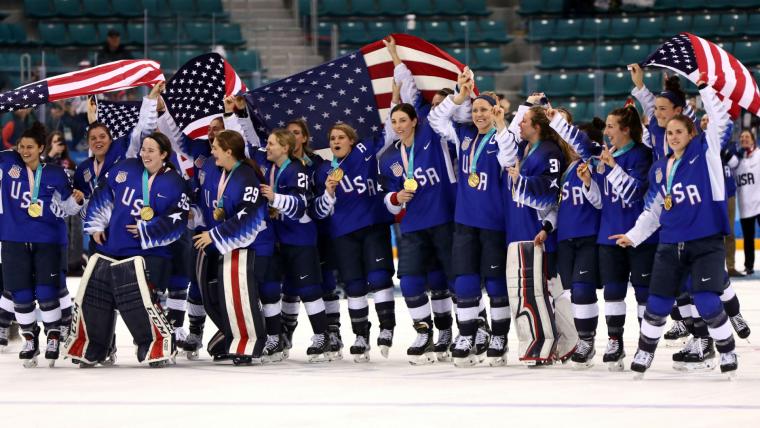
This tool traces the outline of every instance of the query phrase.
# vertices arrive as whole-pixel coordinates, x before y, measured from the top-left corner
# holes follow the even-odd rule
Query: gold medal
[[[215,221],[220,221],[224,220],[225,216],[225,212],[223,208],[219,207],[213,210],[213,217]]]
[[[668,211],[672,208],[673,204],[672,202],[672,198],[670,194],[669,194],[664,197],[664,201],[663,206],[664,204],[664,209]]]
[[[36,203],[30,203],[30,204],[27,211],[28,211],[29,216],[33,218],[37,218],[41,216],[42,214],[42,207],[40,203],[38,202],[34,202]]]
[[[597,173],[602,174],[605,172],[605,167],[604,163],[600,161],[596,167]]]
[[[149,221],[153,218],[155,213],[151,207],[143,207],[140,211],[140,216],[143,221]]]
[[[418,183],[412,178],[408,178],[404,181],[403,186],[404,190],[408,191],[409,192],[415,192],[418,188]]]
[[[330,172],[329,177],[332,180],[340,182],[344,176],[344,171],[340,168],[335,168]]]
[[[479,185],[480,181],[479,177],[477,173],[470,173],[468,177],[468,183],[470,187],[475,188]]]
[[[279,211],[276,209],[272,207],[269,207],[268,211],[270,218],[275,219],[279,216]]]
[[[589,170],[588,166],[586,163],[582,163],[578,166],[577,170],[579,174],[582,174]]]

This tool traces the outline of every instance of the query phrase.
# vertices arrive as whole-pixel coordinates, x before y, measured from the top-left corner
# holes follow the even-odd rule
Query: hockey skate
[[[579,370],[586,369],[593,367],[594,363],[593,359],[595,355],[594,339],[592,336],[591,338],[579,339],[575,351],[572,356],[571,359],[574,368]]]
[[[684,370],[689,371],[707,371],[715,368],[715,359],[716,355],[713,338],[707,337],[705,338],[697,338],[690,352],[684,356]]]
[[[49,367],[52,368],[55,366],[55,363],[59,356],[60,338],[60,332],[53,330],[48,333],[47,338],[46,350],[45,354],[45,358],[48,362]]]
[[[631,364],[631,370],[635,372],[634,377],[635,380],[639,380],[643,378],[645,372],[649,369],[651,365],[653,360],[654,354],[649,352],[638,349],[635,354],[633,360]]]
[[[475,344],[474,349],[479,362],[483,362],[485,360],[487,352],[491,338],[491,333],[488,325],[486,321],[482,319],[479,319],[477,332],[475,338]]]
[[[354,362],[359,363],[369,362],[370,358],[369,353],[370,347],[368,343],[369,339],[368,335],[366,336],[361,334],[356,336],[356,339],[354,343],[350,348],[350,354],[353,356]]]
[[[625,356],[622,337],[610,336],[608,342],[603,358],[603,362],[607,364],[610,371],[624,371],[624,364],[623,360]]]
[[[185,354],[185,345],[188,335],[187,330],[183,327],[177,327],[174,331],[174,341],[177,353],[178,354]]]
[[[384,358],[388,358],[389,354],[390,347],[392,346],[393,337],[394,333],[393,329],[385,329],[381,328],[377,340],[377,344],[380,350],[381,354]]]
[[[685,362],[685,357],[695,349],[699,342],[699,339],[692,336],[688,341],[684,347],[680,350],[672,355],[673,365],[673,369],[680,371],[686,371]]]
[[[226,352],[225,347],[225,337],[223,332],[219,329],[212,337],[209,341],[207,345],[207,351],[212,357],[214,362],[218,362],[225,361],[231,359],[231,355]]]
[[[506,337],[499,335],[493,335],[490,340],[489,346],[486,353],[489,364],[492,367],[502,366],[506,365],[506,357],[508,349]]]
[[[298,324],[298,321],[290,321],[283,317],[282,327],[283,331],[283,359],[287,359],[289,356],[290,349],[292,349],[292,343],[294,331]]]
[[[728,352],[720,354],[720,367],[721,373],[725,374],[728,378],[730,380],[735,377],[738,366],[738,361],[736,353],[733,351]]]
[[[60,330],[60,343],[65,343],[65,342],[68,337],[70,333],[70,326],[68,325],[61,325]]]
[[[425,322],[419,322],[414,325],[417,335],[414,342],[407,350],[410,364],[415,365],[422,365],[431,364],[435,362],[434,350],[431,326]]]
[[[183,349],[188,360],[194,361],[199,359],[199,350],[203,348],[202,341],[202,334],[197,334],[192,332],[184,339]]]
[[[327,333],[318,333],[313,335],[311,339],[312,343],[307,350],[307,354],[308,362],[313,363],[326,362],[330,361],[328,354],[330,347],[329,338]]]
[[[690,335],[689,331],[688,331],[684,322],[680,320],[676,320],[678,321],[674,321],[672,326],[664,335],[665,343],[667,347],[677,347],[686,344]]]
[[[739,314],[733,317],[730,317],[730,321],[739,338],[745,339],[750,336],[751,331],[748,325],[741,314]]]
[[[454,349],[452,355],[455,367],[471,367],[476,365],[481,361],[479,357],[476,353],[475,344],[475,338],[471,336],[460,335],[455,343]]]
[[[343,359],[342,350],[344,346],[340,332],[340,327],[337,325],[330,325],[327,332],[328,342],[328,348],[326,356],[329,361],[341,360]]]
[[[9,343],[8,336],[8,330],[10,330],[6,327],[0,327],[0,353],[2,353],[6,350]]]
[[[32,333],[24,332],[22,335],[23,347],[19,354],[19,359],[21,359],[25,368],[35,368],[38,364],[38,357],[40,353],[39,348],[39,327],[35,325]]]
[[[281,335],[267,335],[266,341],[264,349],[264,355],[262,361],[266,363],[274,363],[282,361],[284,358],[284,351],[283,340],[281,339]]]
[[[436,355],[437,360],[441,362],[450,362],[451,360],[452,331],[450,327],[449,329],[438,330],[438,339],[434,347],[434,351]]]

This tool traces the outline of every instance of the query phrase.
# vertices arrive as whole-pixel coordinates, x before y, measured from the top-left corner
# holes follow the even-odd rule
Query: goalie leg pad
[[[546,289],[547,285],[544,273],[544,255],[541,247],[535,247],[532,241],[512,242],[508,247],[507,266],[507,274],[508,294],[512,316],[517,330],[519,342],[518,351],[520,360],[529,363],[542,363],[550,359],[554,350],[556,331],[553,313]]]
[[[224,331],[226,323],[224,314],[225,310],[221,298],[222,292],[220,291],[219,276],[220,267],[222,259],[216,250],[209,247],[197,253],[196,264],[196,275],[200,292],[201,292],[203,304],[206,314],[219,329]]]
[[[222,285],[219,290],[226,323],[224,330],[224,335],[228,342],[229,353],[237,355],[261,355],[265,341],[266,335],[263,313],[259,299],[254,270],[255,260],[255,252],[244,249],[238,249],[224,255],[220,275]]]
[[[556,342],[556,355],[558,359],[565,360],[571,356],[579,339],[575,324],[571,299],[571,294],[570,290],[564,290],[559,277],[554,277],[548,281],[548,286],[552,296],[554,305],[554,317],[557,335]]]
[[[86,363],[93,364],[105,359],[111,346],[113,332],[116,323],[115,302],[111,285],[111,266],[114,260],[99,254],[94,254],[89,260],[81,280],[73,306],[71,328],[70,333],[64,345],[63,355]]]
[[[113,263],[111,267],[111,275],[115,301],[121,316],[138,346],[137,361],[158,362],[170,359],[173,355],[173,330],[163,314],[162,310],[154,303],[152,293],[148,283],[144,257],[137,256]]]

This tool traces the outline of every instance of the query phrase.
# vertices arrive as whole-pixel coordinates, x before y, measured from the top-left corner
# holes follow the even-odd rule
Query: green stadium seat
[[[56,15],[55,10],[52,6],[50,0],[24,0],[24,14],[28,17],[37,19],[48,18],[52,17]]]
[[[654,93],[659,92],[663,89],[664,85],[663,77],[663,73],[660,71],[644,71],[644,83],[647,88]],[[634,88],[631,81],[630,83],[630,89]]]
[[[544,0],[520,0],[520,4],[519,8],[518,13],[522,15],[535,15],[543,13]]]
[[[646,44],[632,44],[628,45],[623,45],[622,56],[621,54],[620,63],[623,65],[642,62],[651,52],[652,48]]]
[[[691,32],[703,38],[710,38],[714,36],[720,31],[720,15],[705,13],[707,14],[698,14],[693,17]]]
[[[563,12],[565,8],[565,4],[566,0],[544,0],[543,13],[552,14],[559,14]]]
[[[589,119],[587,113],[587,103],[583,102],[570,102],[564,104],[561,106],[569,111],[573,118],[573,123],[587,122]]]
[[[408,8],[405,0],[379,0],[380,10],[380,14],[388,16],[405,16],[408,12]]]
[[[435,0],[435,4],[434,13],[438,15],[444,15],[459,16],[465,14],[465,9],[462,4],[461,0]]]
[[[546,88],[548,84],[549,76],[548,74],[543,74],[538,73],[534,74],[528,74],[524,75],[523,80],[523,84],[522,95],[527,96],[535,92],[547,92]]]
[[[734,49],[735,45],[733,41],[722,41],[720,42],[716,42],[715,44],[723,49],[728,52],[733,54]]]
[[[352,13],[347,0],[319,0],[321,10],[320,11],[320,15],[323,14],[329,16],[348,16]],[[307,6],[307,11],[311,7]]]
[[[756,0],[734,0],[730,2],[728,2],[730,6],[738,8],[757,8],[758,6],[758,1]]]
[[[614,71],[612,72],[608,72],[604,74],[604,93],[605,97],[610,95],[617,96],[629,94],[633,86],[630,75],[628,71]]]
[[[482,31],[483,37],[486,42],[497,43],[508,43],[511,39],[508,35],[508,31],[506,26],[506,22],[502,20],[480,20],[480,26]]]
[[[127,44],[143,45],[145,40],[145,26],[142,22],[130,23],[127,24],[126,37],[122,37],[122,41]],[[161,38],[154,24],[150,23],[148,26],[148,42],[152,45],[166,43]]]
[[[576,84],[571,93],[571,95],[579,97],[589,97],[594,95],[595,93],[597,81],[599,81],[600,91],[603,91],[602,83],[603,75],[602,73],[588,72],[580,72],[577,77]]]
[[[610,19],[608,37],[612,39],[628,40],[635,37],[640,37],[637,31],[637,27],[639,24],[639,20],[634,17],[618,17]]]
[[[351,15],[366,16],[378,16],[381,12],[375,0],[351,0]]]
[[[71,43],[81,46],[93,46],[101,43],[101,41],[98,37],[95,25],[88,23],[72,23],[67,26]]]
[[[114,11],[112,9],[110,0],[82,0],[82,8],[83,14],[90,17],[94,17],[98,18],[103,17],[110,17],[114,15]]]
[[[172,45],[184,43],[186,38],[180,27],[177,26],[176,22],[172,20],[173,21],[162,22],[157,26],[159,37],[154,41],[149,39],[149,43],[167,44]]]
[[[561,68],[564,64],[566,49],[564,46],[543,46],[541,49],[541,59],[538,68],[545,69]]]
[[[561,19],[556,21],[556,26],[553,37],[554,40],[576,40],[581,38],[583,20],[579,19]]]
[[[639,39],[659,39],[663,33],[663,18],[658,16],[654,17],[639,18],[635,37]],[[670,33],[672,29],[668,28],[668,33]],[[674,33],[669,35],[674,35]]]
[[[730,37],[740,32],[745,32],[747,23],[747,15],[735,13],[725,13],[720,16],[720,20],[719,27],[715,33],[717,36],[726,37]]]
[[[107,33],[111,30],[115,30],[118,31],[121,37],[121,43],[125,44],[129,44],[129,38],[124,26],[121,22],[107,22],[103,23],[97,23],[98,36],[98,42],[101,43],[105,41],[107,37]]]
[[[162,69],[176,69],[176,57],[171,51],[163,50],[150,51],[147,58],[157,62],[161,65]]]
[[[430,16],[434,14],[434,9],[433,5],[432,0],[407,0],[409,13],[411,13],[422,16]]]
[[[221,18],[225,19],[229,17],[229,14],[225,12],[221,0],[197,0],[197,12],[199,17],[213,17],[217,19]]]
[[[624,106],[625,102],[624,100],[614,99],[605,99],[605,100],[596,102],[592,102],[587,105],[586,115],[591,118],[598,117],[605,121],[609,113],[613,110]]]
[[[470,61],[467,61],[471,58],[468,56],[468,50],[463,48],[455,48],[451,49],[448,49],[447,52],[453,57],[461,63],[466,65]]]
[[[678,9],[685,10],[710,9],[714,9],[707,1],[703,0],[680,0],[679,2]]]
[[[59,73],[63,71],[67,71],[67,67],[64,66],[60,58],[57,54],[49,52],[45,52],[45,62],[46,72],[49,77],[51,73],[55,74]],[[39,53],[33,53],[32,56],[32,65],[38,66],[42,66],[42,55]]]
[[[482,16],[489,16],[491,13],[486,4],[486,0],[463,0],[465,11],[464,13],[467,15]]]
[[[677,10],[682,0],[656,0],[655,4],[653,8],[656,10]]]
[[[753,36],[760,36],[760,13],[756,13],[754,14],[750,14],[747,18],[747,22],[746,26],[741,29],[746,35]]]
[[[78,0],[53,0],[53,5],[57,16],[67,18],[78,18],[84,16],[80,1]]]
[[[192,59],[203,54],[205,52],[200,50],[194,49],[180,49],[178,57],[178,67],[180,67]]]
[[[456,20],[458,21],[451,21],[452,33],[457,41],[461,43],[465,43],[465,34],[470,43],[486,42],[487,40],[485,36],[477,24],[477,22],[473,20]]]
[[[133,18],[138,17],[143,15],[143,7],[141,2],[133,0],[111,0],[111,3],[114,14],[120,17],[125,18]]]
[[[737,43],[736,41],[733,53],[735,57],[745,65],[753,65],[760,64],[760,42],[756,41],[742,41]]]
[[[599,45],[596,49],[596,63],[599,68],[613,68],[621,65],[621,60],[623,47],[620,45]]]
[[[553,98],[564,97],[570,96],[574,89],[576,83],[577,75],[573,73],[572,74],[566,73],[549,74],[547,89],[545,92]]]
[[[229,46],[237,46],[244,45],[246,42],[242,35],[240,24],[234,23],[217,23],[215,28],[217,44],[218,43]]]
[[[260,56],[257,51],[251,50],[243,51],[236,52],[233,58],[233,66],[237,71],[242,72],[252,72],[257,71],[262,69]]]
[[[67,46],[70,42],[66,30],[65,24],[61,23],[44,23],[40,22],[38,26],[40,38],[43,45],[56,46]]]
[[[556,21],[552,19],[531,19],[529,25],[528,41],[534,42],[550,40],[554,37],[555,31]]]
[[[0,45],[7,45],[5,44],[11,45],[15,43],[15,38],[11,30],[7,24],[0,24]]]
[[[756,70],[753,72],[753,76],[756,83],[757,84],[760,86],[760,70]]]
[[[192,16],[196,14],[195,4],[193,0],[168,0],[169,9],[172,14],[177,15],[184,17]]]
[[[318,25],[318,39],[319,43],[329,44],[331,42],[332,26],[337,24],[332,22],[328,22],[323,20],[319,20]]]
[[[457,41],[457,39],[452,33],[447,21],[429,20],[422,21],[423,32],[425,33],[427,40],[433,43],[451,43]]]
[[[495,79],[493,75],[484,73],[480,73],[475,76],[475,81],[477,88],[481,91],[491,91],[495,90]]]
[[[24,45],[28,44],[27,36],[25,31],[23,27],[19,24],[0,24],[0,44],[17,45]]]
[[[341,21],[339,24],[339,34],[341,43],[356,44],[364,44],[368,43],[366,28],[363,21],[356,21],[352,20],[350,21]]]
[[[568,47],[565,60],[565,67],[570,68],[590,68],[595,61],[595,49],[594,45],[577,45]]]
[[[607,39],[610,28],[610,20],[602,18],[585,18],[582,23],[582,30],[579,38],[590,40],[593,39]]]
[[[200,45],[209,45],[212,41],[212,30],[210,22],[186,21],[184,23],[184,30],[187,37],[187,42]]]
[[[478,70],[501,71],[506,69],[507,65],[503,62],[501,50],[499,48],[481,47],[473,48],[473,53],[476,60],[475,68]]]
[[[167,3],[167,0],[142,0],[143,9],[147,10],[149,18],[167,18],[173,15]]]
[[[663,33],[664,36],[673,36],[679,33],[684,32],[690,32],[692,29],[692,16],[688,15],[670,15],[665,18]]]

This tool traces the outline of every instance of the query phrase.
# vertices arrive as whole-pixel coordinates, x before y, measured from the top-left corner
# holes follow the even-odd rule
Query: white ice
[[[40,359],[40,368],[24,369],[17,357],[21,342],[15,340],[0,358],[0,427],[46,427],[221,426],[316,427],[320,426],[401,427],[567,427],[696,427],[723,426],[732,428],[760,426],[760,308],[760,276],[753,279],[740,279],[733,282],[742,305],[742,312],[753,331],[749,342],[737,338],[738,376],[730,382],[717,370],[705,373],[683,373],[672,370],[670,355],[678,349],[666,347],[661,340],[653,365],[642,381],[634,381],[629,366],[637,344],[638,330],[633,293],[629,292],[625,340],[625,372],[610,373],[600,360],[607,342],[602,306],[596,344],[596,365],[587,371],[575,371],[570,364],[539,368],[524,367],[516,360],[517,339],[513,330],[509,338],[510,349],[507,367],[492,368],[485,365],[467,369],[454,367],[449,363],[438,363],[428,366],[411,366],[404,355],[414,336],[408,312],[401,297],[396,298],[397,329],[389,359],[384,359],[375,345],[378,324],[373,316],[371,362],[357,365],[348,357],[348,347],[353,341],[345,301],[341,301],[345,360],[328,363],[307,364],[305,353],[311,332],[303,307],[289,361],[264,366],[234,367],[230,362],[214,364],[203,349],[201,361],[193,362],[179,357],[175,366],[155,370],[137,362],[129,332],[120,320],[117,329],[118,364],[111,368],[79,369],[68,360],[59,360],[52,370]],[[204,343],[216,328],[208,320]],[[78,278],[69,279],[71,294],[75,294]]]

